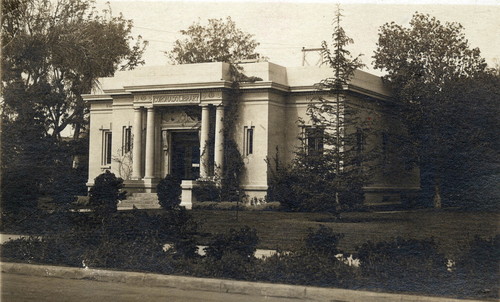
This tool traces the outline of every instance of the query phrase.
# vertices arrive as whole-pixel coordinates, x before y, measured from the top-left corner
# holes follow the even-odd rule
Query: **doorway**
[[[172,148],[171,159],[171,169],[170,173],[180,179],[185,180],[194,180],[199,178],[200,172],[200,150],[198,132],[196,131],[175,131],[171,133],[171,144]]]

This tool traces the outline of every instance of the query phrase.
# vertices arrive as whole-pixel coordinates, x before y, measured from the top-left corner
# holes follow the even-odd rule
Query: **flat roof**
[[[164,85],[180,85],[187,88],[192,85],[194,89],[205,83],[220,84],[231,81],[229,63],[214,62],[208,63],[173,65],[139,67],[133,70],[125,71],[117,71],[113,77],[100,78],[98,86],[91,95],[97,95],[120,91],[126,92],[128,87],[158,87]],[[246,63],[240,64],[245,75],[261,78],[263,82],[273,83],[293,89],[298,87],[312,89],[315,84],[326,78],[334,76],[332,68],[324,66],[285,67],[269,62],[259,62],[257,63]],[[356,88],[385,96],[391,96],[390,89],[382,82],[382,78],[357,69],[349,85]]]

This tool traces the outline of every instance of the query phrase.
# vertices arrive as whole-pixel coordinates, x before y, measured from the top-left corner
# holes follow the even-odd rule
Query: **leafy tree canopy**
[[[181,40],[177,40],[172,51],[166,52],[166,54],[173,63],[182,64],[210,62],[221,62],[236,63],[243,60],[260,58],[260,54],[256,53],[255,49],[260,44],[253,39],[253,35],[246,33],[237,27],[234,21],[228,16],[226,20],[220,19],[208,19],[208,25],[204,26],[199,23],[194,23],[186,30],[179,31],[186,37]]]
[[[416,12],[413,16],[408,28],[397,24],[393,22],[384,24],[379,31],[379,38],[374,57],[374,67],[383,70],[389,73],[384,77],[391,82],[396,90],[402,95],[408,90],[416,89],[415,85],[427,84],[434,86],[438,90],[448,81],[460,78],[472,77],[485,70],[486,66],[485,60],[480,55],[480,50],[476,48],[471,49],[463,31],[463,26],[454,22],[442,23],[434,17]],[[413,94],[409,93],[403,100],[414,101]]]
[[[409,134],[409,139],[405,144],[401,144],[408,162],[419,164],[421,172],[421,183],[425,199],[433,194],[434,206],[441,207],[442,193],[456,191],[454,187],[465,185],[457,183],[456,171],[462,171],[465,166],[472,168],[485,159],[483,155],[478,157],[478,153],[486,155],[491,147],[490,139],[484,130],[489,127],[470,118],[470,111],[464,108],[472,108],[478,118],[487,123],[492,121],[488,112],[496,111],[493,102],[495,92],[489,84],[493,78],[484,76],[488,73],[486,61],[481,57],[479,49],[470,47],[460,24],[452,22],[442,23],[435,18],[425,14],[415,13],[408,27],[398,25],[393,22],[384,24],[379,31],[379,38],[374,57],[374,67],[388,72],[385,78],[392,85],[396,98],[400,102],[401,118]],[[466,137],[473,137],[477,144],[463,144]],[[462,94],[452,93],[454,88],[461,86]],[[470,92],[477,90],[479,84],[484,90],[479,94]],[[462,158],[457,163],[450,158]],[[469,171],[464,175],[478,175]],[[470,183],[473,179],[466,180]]]
[[[24,119],[38,123],[44,128],[45,134],[59,138],[61,132],[69,125],[75,126],[77,134],[84,125],[88,105],[81,99],[81,94],[90,92],[98,77],[111,76],[117,68],[125,69],[132,68],[143,63],[141,56],[146,44],[139,38],[135,41],[130,35],[132,23],[121,15],[113,16],[109,8],[100,13],[96,10],[92,0],[59,0],[55,2],[47,0],[2,0],[2,83],[5,94],[4,112],[9,120]]]
[[[0,105],[2,143],[1,148],[1,190],[3,208],[36,207],[37,199],[44,194],[58,202],[70,201],[82,187],[85,193],[86,167],[72,168],[73,156],[84,155],[88,143],[83,135],[88,119],[88,105],[80,95],[90,92],[99,77],[110,76],[119,68],[127,70],[143,63],[141,56],[146,45],[139,36],[137,40],[131,37],[132,22],[120,15],[115,17],[109,8],[101,12],[97,11],[92,0],[2,0],[1,63],[2,91],[3,101]],[[74,139],[69,141],[62,138],[61,133],[71,125],[74,129]]]

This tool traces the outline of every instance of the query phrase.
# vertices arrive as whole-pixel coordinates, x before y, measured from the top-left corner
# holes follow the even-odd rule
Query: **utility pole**
[[[306,59],[306,53],[309,52],[315,52],[319,53],[320,57],[316,64],[314,65],[319,66],[321,66],[323,63],[321,54],[322,48],[308,48],[302,47],[302,50],[301,50],[303,54],[302,59],[302,66],[306,66],[305,65],[307,62],[307,66],[310,66]]]

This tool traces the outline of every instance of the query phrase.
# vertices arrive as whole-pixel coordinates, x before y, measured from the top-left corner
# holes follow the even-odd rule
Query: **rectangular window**
[[[103,131],[103,145],[102,164],[105,165],[110,165],[112,160],[112,135],[111,131]]]
[[[245,154],[248,155],[253,154],[254,146],[254,127],[252,126],[248,127],[245,127]]]
[[[132,127],[130,126],[124,126],[122,132],[122,155],[127,153],[131,151],[132,147]]]
[[[312,155],[319,155],[323,154],[324,142],[324,128],[308,127],[306,128],[305,128],[306,150],[307,154]]]

